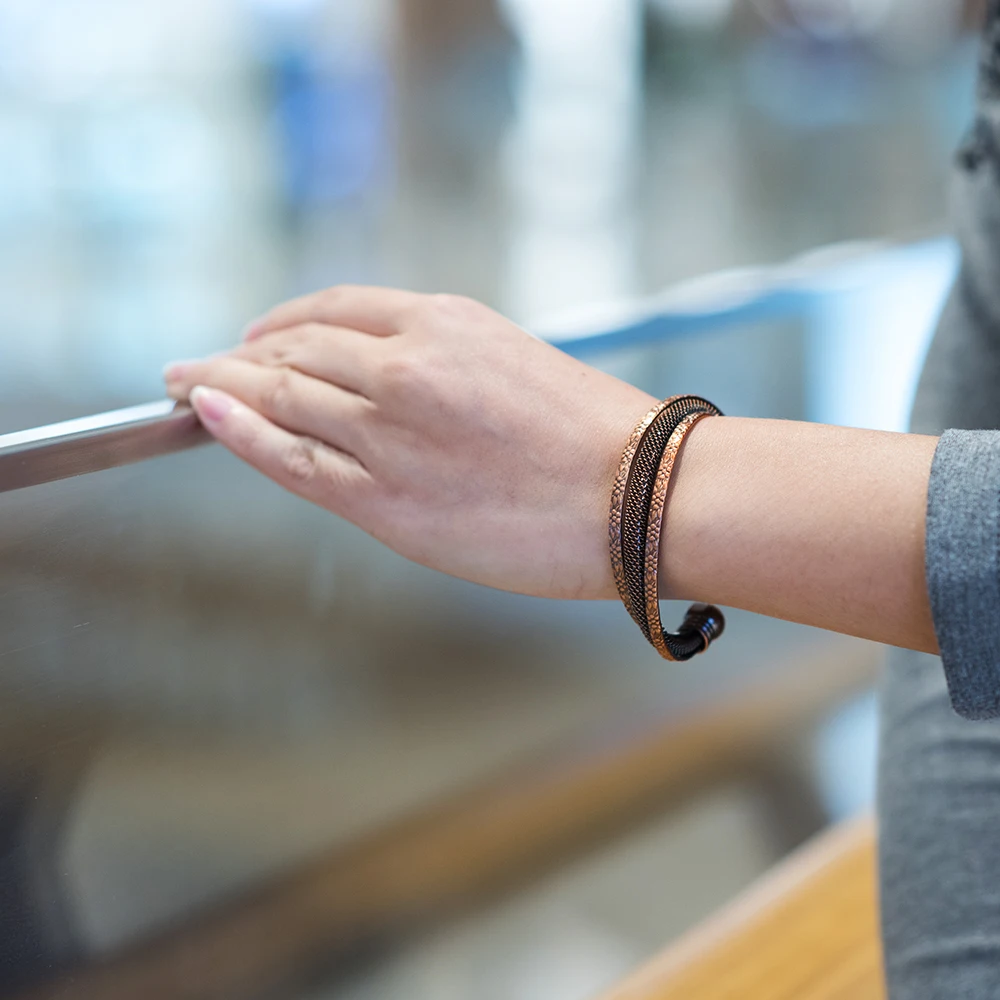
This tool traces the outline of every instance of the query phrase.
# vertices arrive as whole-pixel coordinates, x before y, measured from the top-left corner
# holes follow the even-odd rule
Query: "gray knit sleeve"
[[[934,623],[954,710],[971,720],[1000,717],[1000,432],[952,430],[942,436],[933,462],[928,501],[926,561],[927,579]]]

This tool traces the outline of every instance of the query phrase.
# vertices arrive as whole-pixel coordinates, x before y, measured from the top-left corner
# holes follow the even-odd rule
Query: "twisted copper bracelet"
[[[618,590],[624,605],[652,645],[668,660],[684,661],[704,651],[724,631],[724,619],[717,607],[692,605],[681,628],[677,633],[665,633],[659,614],[658,565],[661,528],[669,482],[676,458],[687,434],[696,423],[707,416],[719,415],[720,411],[708,401],[696,396],[677,396],[656,405],[635,428],[625,448],[613,490],[609,526],[612,568]]]
[[[609,537],[612,569],[619,595],[626,609],[635,622],[642,627],[640,610],[633,608],[624,570],[622,536],[624,502],[632,464],[644,436],[651,424],[670,406],[682,397],[672,397],[654,406],[635,427],[626,444],[613,488],[609,521]]]
[[[648,640],[653,642],[647,609],[645,575],[646,543],[648,527],[648,515],[653,496],[657,473],[664,453],[675,430],[690,413],[716,413],[710,403],[696,396],[678,396],[666,401],[666,405],[659,411],[643,435],[630,466],[623,508],[621,537],[623,569],[631,607],[638,613],[633,617]]]

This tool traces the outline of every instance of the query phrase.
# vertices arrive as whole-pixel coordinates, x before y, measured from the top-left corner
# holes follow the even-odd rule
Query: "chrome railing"
[[[0,436],[0,493],[130,464],[173,453],[205,443],[210,439],[189,407],[166,400]]]
[[[539,335],[578,356],[679,339],[735,326],[806,315],[827,298],[871,287],[933,255],[948,257],[950,244],[937,240],[908,245],[846,244],[819,250],[778,266],[722,272],[692,281],[645,299],[602,307],[589,307],[583,315],[566,315],[535,328]],[[0,436],[0,493],[148,460],[194,447],[210,440],[190,408],[166,400]]]

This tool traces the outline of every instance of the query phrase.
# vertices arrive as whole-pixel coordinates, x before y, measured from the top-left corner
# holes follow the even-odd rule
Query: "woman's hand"
[[[609,565],[607,534],[608,505],[621,451],[633,426],[655,401],[648,395],[537,340],[485,306],[460,297],[418,294],[380,288],[338,287],[281,305],[252,326],[243,345],[226,355],[169,365],[165,375],[171,396],[190,399],[205,426],[226,447],[284,487],[349,520],[406,557],[458,577],[502,589],[551,598],[614,598],[616,592]]]

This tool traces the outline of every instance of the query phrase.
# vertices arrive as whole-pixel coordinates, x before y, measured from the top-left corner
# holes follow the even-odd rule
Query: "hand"
[[[227,355],[169,365],[165,375],[170,396],[190,399],[206,428],[227,448],[286,488],[352,522],[409,559],[462,578],[501,589],[550,598],[598,599],[616,597],[608,556],[607,523],[610,495],[621,453],[631,429],[655,401],[640,390],[584,364],[534,338],[487,307],[465,298],[359,287],[339,287],[280,305],[251,327],[244,343]]]

